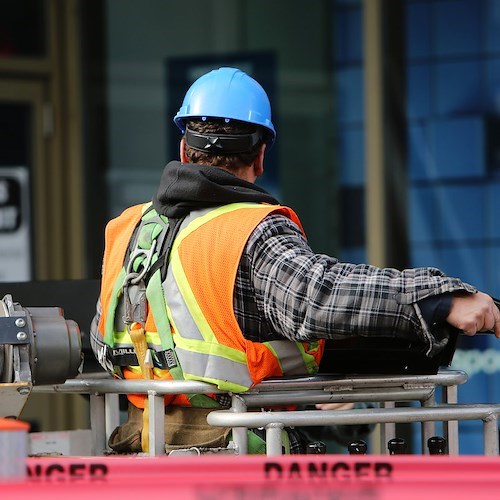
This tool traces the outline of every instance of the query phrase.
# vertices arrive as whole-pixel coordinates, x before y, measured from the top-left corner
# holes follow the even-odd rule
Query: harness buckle
[[[124,311],[123,322],[128,326],[135,322],[143,326],[145,325],[147,317],[148,308],[146,294],[146,287],[144,281],[140,280],[137,284],[133,284],[138,273],[131,273],[125,278],[125,282],[123,286],[124,306]]]
[[[147,310],[148,310],[144,278],[146,274],[150,269],[156,246],[156,240],[153,240],[149,249],[136,248],[131,254],[129,260],[123,285],[124,303],[124,307],[125,313],[122,321],[127,325],[137,322],[144,327],[147,317]],[[137,259],[143,257],[138,264],[138,268],[134,270],[134,264]]]

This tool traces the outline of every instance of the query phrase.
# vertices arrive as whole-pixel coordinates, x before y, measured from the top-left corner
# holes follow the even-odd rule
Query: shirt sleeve
[[[282,215],[270,215],[258,226],[247,243],[246,251],[250,262],[250,270],[258,307],[275,330],[290,340],[301,341],[323,338],[337,338],[350,335],[395,337],[413,339],[418,338],[426,342],[430,350],[434,340],[417,304],[421,300],[431,296],[457,291],[477,292],[475,288],[456,278],[449,278],[436,268],[417,268],[400,271],[392,268],[378,268],[370,265],[345,263],[327,255],[314,253],[296,224]]]

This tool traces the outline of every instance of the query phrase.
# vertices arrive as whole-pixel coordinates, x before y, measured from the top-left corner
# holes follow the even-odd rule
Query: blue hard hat
[[[203,75],[194,82],[186,93],[181,107],[173,120],[184,134],[185,130],[185,118],[214,118],[233,119],[262,126],[269,131],[268,145],[272,145],[276,135],[275,129],[271,121],[271,108],[268,96],[260,84],[244,72],[235,68],[223,67]]]

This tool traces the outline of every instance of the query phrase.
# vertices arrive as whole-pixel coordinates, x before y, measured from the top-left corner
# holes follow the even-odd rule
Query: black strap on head
[[[206,152],[213,154],[225,155],[249,152],[262,138],[262,133],[259,131],[249,134],[228,135],[222,134],[202,134],[186,128],[185,136],[186,144],[196,150]]]

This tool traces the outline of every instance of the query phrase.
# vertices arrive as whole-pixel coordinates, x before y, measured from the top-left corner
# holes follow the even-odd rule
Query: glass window
[[[37,58],[44,57],[47,52],[47,42],[45,34],[45,22],[46,18],[45,7],[46,3],[38,0],[2,0],[0,7],[0,58]]]

